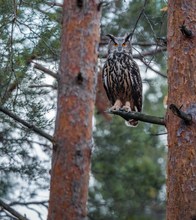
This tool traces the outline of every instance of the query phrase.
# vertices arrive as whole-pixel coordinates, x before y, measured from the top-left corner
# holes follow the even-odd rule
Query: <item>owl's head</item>
[[[131,38],[132,34],[127,34],[123,37],[116,37],[110,34],[105,35],[110,38],[110,39],[108,47],[108,52],[109,54],[114,53],[125,53],[132,54],[132,49]]]

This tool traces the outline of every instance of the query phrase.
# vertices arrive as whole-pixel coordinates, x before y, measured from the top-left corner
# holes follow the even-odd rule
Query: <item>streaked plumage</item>
[[[132,53],[132,48],[130,40],[130,35],[123,37],[115,37],[111,35],[107,35],[110,39],[108,51],[108,56],[103,68],[102,76],[103,82],[104,87],[108,98],[113,106],[112,105],[111,110],[116,110],[135,111],[141,112],[142,108],[142,82],[139,70],[137,63],[133,60]],[[137,126],[138,121],[131,119],[128,123],[132,126]]]

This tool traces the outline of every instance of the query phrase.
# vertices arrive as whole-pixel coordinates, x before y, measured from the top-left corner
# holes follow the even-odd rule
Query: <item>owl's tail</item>
[[[138,123],[138,121],[133,119],[128,120],[130,121],[125,121],[125,124],[130,127],[137,127]]]

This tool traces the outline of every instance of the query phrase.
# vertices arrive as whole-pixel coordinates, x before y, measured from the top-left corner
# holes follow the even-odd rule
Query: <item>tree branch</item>
[[[182,105],[179,109],[175,104],[170,104],[169,108],[173,113],[173,114],[177,116],[183,120],[184,120],[184,122],[188,125],[190,125],[192,122],[192,118],[191,114],[188,114],[182,111],[181,110]]]
[[[47,74],[55,78],[56,79],[58,79],[58,77],[57,73],[54,72],[40,64],[36,63],[37,62],[32,61],[34,68],[35,68],[42,71]]]
[[[167,48],[165,47],[159,47],[161,48],[157,48],[147,51],[139,53],[141,52],[138,52],[138,54],[133,54],[133,58],[136,59],[140,59],[140,60],[147,56],[151,56],[167,50]],[[99,58],[106,58],[107,56],[107,54],[105,53],[102,54],[101,52],[99,55]]]
[[[10,206],[21,205],[25,206],[32,205],[41,205],[47,208],[49,207],[45,204],[48,204],[48,201],[32,201],[30,202],[13,202],[8,205]]]
[[[22,119],[8,110],[0,106],[0,111],[7,115],[16,121],[20,123],[31,130],[32,130],[39,135],[46,138],[47,139],[52,142],[53,142],[53,137],[42,130],[34,125],[27,122]]]
[[[10,207],[10,206],[5,203],[0,199],[0,206],[5,210],[12,214],[12,215],[16,217],[20,220],[29,220],[29,219],[23,216],[18,212],[14,209]]]
[[[55,90],[57,90],[57,86],[55,85],[45,84],[41,84],[43,85],[30,85],[29,88],[51,88]]]
[[[54,6],[63,7],[63,4],[55,2],[46,2],[44,3],[50,6]]]
[[[167,78],[167,76],[160,72],[161,71],[156,70],[150,66],[151,65],[147,63],[144,59],[140,59],[140,61],[144,63],[147,67],[148,68],[159,75],[165,78]]]
[[[144,4],[142,10],[141,10],[139,15],[137,19],[132,32],[132,37],[134,33],[136,28],[137,28],[137,25],[144,11],[146,6],[147,0],[144,0]]]
[[[167,50],[167,47],[160,47],[162,48],[157,48],[144,52],[138,54],[134,54],[133,57],[133,58],[138,59],[140,59],[146,56],[151,56],[156,54]]]
[[[153,124],[164,125],[165,125],[165,119],[163,117],[159,117],[147,115],[142,113],[136,112],[128,112],[120,110],[118,111],[107,110],[106,112],[110,114],[118,115],[125,119],[126,120],[134,119],[145,122]]]

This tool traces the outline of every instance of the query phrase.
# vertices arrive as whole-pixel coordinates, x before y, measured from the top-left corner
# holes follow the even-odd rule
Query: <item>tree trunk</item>
[[[196,36],[196,0],[169,0],[168,7],[168,82],[169,86],[168,101],[168,106],[173,103],[179,107],[182,106],[181,110],[192,115],[193,123],[188,125],[169,110],[168,109],[166,121],[168,132],[168,150],[167,185],[167,220],[190,220],[196,219]],[[191,30],[193,36],[187,32],[183,34],[179,27],[184,24],[187,29]]]
[[[100,13],[96,0],[77,1],[69,0],[64,0],[63,9],[63,26],[61,44],[61,51],[59,71],[57,113],[54,140],[55,141],[53,150],[51,174],[50,194],[48,220],[81,220],[86,219],[87,212],[86,208],[88,193],[88,188],[92,142],[92,121],[94,105],[96,77],[97,51],[99,40]]]

